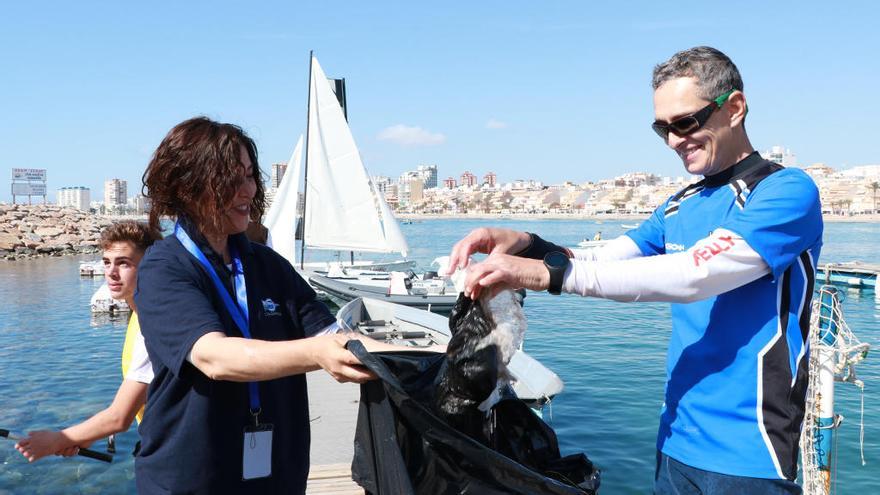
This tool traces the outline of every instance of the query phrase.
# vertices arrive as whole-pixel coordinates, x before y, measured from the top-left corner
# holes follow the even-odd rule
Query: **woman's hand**
[[[313,356],[316,363],[336,380],[341,383],[350,382],[362,383],[377,378],[374,374],[363,366],[359,360],[349,351],[344,348],[349,339],[343,335],[330,334],[313,338]]]
[[[467,267],[469,257],[475,253],[494,254],[492,253],[509,254],[516,253],[528,247],[531,239],[528,233],[498,228],[479,228],[474,230],[454,245],[450,254],[447,275],[451,274],[458,268],[463,269]]]

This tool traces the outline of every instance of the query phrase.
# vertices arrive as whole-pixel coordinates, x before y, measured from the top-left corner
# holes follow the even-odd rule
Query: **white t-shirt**
[[[140,331],[137,331],[128,371],[125,377],[127,379],[143,383],[148,384],[153,380],[154,375],[152,365],[147,352],[143,336]]]

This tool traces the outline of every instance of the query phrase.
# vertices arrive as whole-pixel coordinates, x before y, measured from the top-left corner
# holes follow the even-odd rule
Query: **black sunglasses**
[[[690,115],[684,116],[669,123],[657,122],[652,123],[652,128],[663,141],[668,141],[668,135],[670,131],[679,136],[684,136],[689,135],[703,127],[715,110],[721,107],[724,103],[735,90],[730,90],[719,96],[702,109]]]

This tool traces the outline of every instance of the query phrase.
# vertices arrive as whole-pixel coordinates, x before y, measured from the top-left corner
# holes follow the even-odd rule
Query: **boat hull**
[[[315,289],[324,293],[326,297],[341,307],[359,297],[382,300],[390,303],[402,305],[448,316],[455,304],[458,295],[412,295],[388,294],[387,288],[357,284],[346,280],[338,280],[313,273],[308,273],[308,281]]]

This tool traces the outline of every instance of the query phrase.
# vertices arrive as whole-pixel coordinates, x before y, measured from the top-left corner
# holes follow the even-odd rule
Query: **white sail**
[[[310,88],[308,140],[307,153],[306,201],[304,241],[309,248],[373,252],[406,252],[407,246],[392,216],[384,229],[378,211],[385,199],[375,195],[368,175],[337,99],[316,58],[312,57]],[[386,233],[395,229],[398,235],[388,238]]]
[[[371,185],[379,204],[385,237],[390,246],[395,246],[394,251],[400,252],[403,257],[407,257],[409,248],[406,240],[400,228],[398,223],[386,201],[375,185],[371,181]]]
[[[292,265],[296,265],[296,255],[295,240],[296,220],[299,184],[301,169],[303,137],[300,135],[281,182],[278,187],[272,204],[265,216],[264,224],[269,231],[268,245],[288,260]]]

